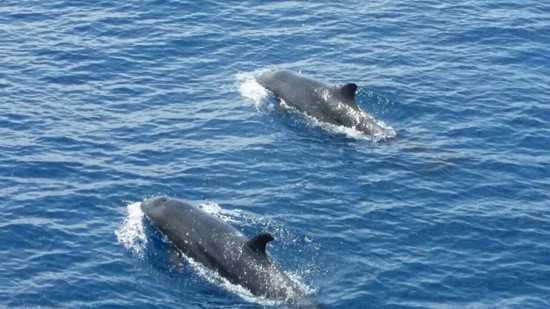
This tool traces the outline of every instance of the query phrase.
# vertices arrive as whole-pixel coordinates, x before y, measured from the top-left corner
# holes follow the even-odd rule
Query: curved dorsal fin
[[[274,238],[270,233],[266,232],[261,232],[256,235],[248,240],[246,243],[247,246],[261,255],[266,256],[266,250],[265,252],[266,245],[268,242],[274,240]]]
[[[339,89],[340,94],[345,98],[345,99],[353,101],[354,99],[355,93],[357,89],[357,85],[354,83],[347,83]]]

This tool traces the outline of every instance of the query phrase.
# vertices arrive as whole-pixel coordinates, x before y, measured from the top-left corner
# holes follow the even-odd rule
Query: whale
[[[262,86],[271,92],[279,99],[275,106],[278,111],[283,112],[287,111],[288,107],[292,107],[321,122],[352,128],[367,135],[383,137],[386,130],[374,120],[374,118],[362,110],[355,102],[355,94],[358,87],[355,83],[348,83],[342,86],[332,86],[315,80],[293,71],[289,70],[274,70],[263,72],[254,78]]]
[[[159,196],[145,199],[140,206],[145,216],[171,243],[177,253],[182,254],[218,274],[233,284],[241,286],[254,295],[275,301],[279,304],[291,307],[308,308],[318,308],[318,306],[297,283],[293,281],[276,265],[267,257],[266,245],[275,238],[269,232],[261,232],[254,236],[249,238],[228,223],[188,203],[165,196]]]

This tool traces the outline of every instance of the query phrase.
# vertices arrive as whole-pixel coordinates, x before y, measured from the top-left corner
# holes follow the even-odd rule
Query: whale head
[[[164,211],[167,206],[167,202],[170,201],[170,198],[163,196],[158,196],[156,197],[152,197],[145,200],[141,203],[141,209],[144,214],[150,219],[154,222],[162,217]]]

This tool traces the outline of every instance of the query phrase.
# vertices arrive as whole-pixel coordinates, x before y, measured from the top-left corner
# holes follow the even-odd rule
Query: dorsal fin
[[[266,245],[268,242],[274,240],[274,238],[270,233],[266,232],[261,232],[256,235],[248,240],[246,244],[248,247],[257,252],[261,255],[266,256],[266,250],[265,252]]]
[[[339,89],[340,94],[346,99],[349,100],[354,101],[354,99],[355,93],[357,89],[357,85],[354,83],[347,83]]]

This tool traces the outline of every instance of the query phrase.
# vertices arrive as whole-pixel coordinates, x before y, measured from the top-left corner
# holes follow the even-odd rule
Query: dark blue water
[[[0,307],[83,308],[259,308],[272,303],[252,296],[188,262],[181,273],[170,266],[167,245],[144,223],[136,203],[149,196],[164,194],[192,202],[223,218],[249,236],[266,229],[278,238],[269,245],[267,254],[327,308],[546,308],[550,306],[550,8],[548,1],[413,1],[335,2],[187,1],[53,1],[3,1],[0,11]],[[290,68],[330,84],[358,83],[357,103],[397,135],[377,141],[344,129],[324,126],[294,113],[282,115],[272,108],[273,101],[252,78],[267,68]]]

